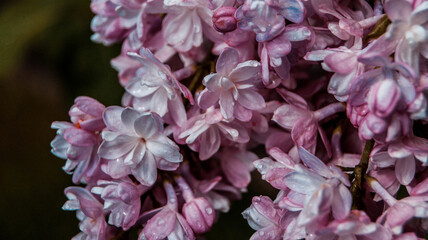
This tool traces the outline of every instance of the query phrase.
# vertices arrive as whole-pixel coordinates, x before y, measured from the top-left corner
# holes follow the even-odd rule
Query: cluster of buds
[[[125,91],[121,105],[107,107],[90,97],[78,97],[69,112],[71,122],[54,122],[51,127],[59,130],[51,144],[54,155],[66,160],[64,171],[73,175],[73,182],[82,186],[66,187],[65,194],[69,199],[62,208],[66,210],[76,210],[81,232],[72,239],[103,239],[120,238],[132,229],[137,230],[140,240],[192,240],[209,231],[221,212],[228,212],[232,200],[238,200],[251,181],[251,173],[255,168],[278,193],[274,201],[266,196],[255,196],[251,206],[242,213],[254,231],[251,240],[312,239],[418,239],[425,237],[428,227],[428,134],[424,132],[428,118],[428,0],[227,0],[221,1],[197,0],[92,0],[91,8],[96,15],[92,21],[93,41],[105,44],[122,43],[122,53],[111,62]]]

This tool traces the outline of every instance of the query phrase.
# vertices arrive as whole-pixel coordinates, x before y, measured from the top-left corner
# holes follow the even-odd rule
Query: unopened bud
[[[215,11],[212,18],[214,27],[217,31],[224,33],[228,32],[233,31],[237,28],[237,21],[235,17],[234,17],[236,10],[236,8],[232,7],[221,7]]]

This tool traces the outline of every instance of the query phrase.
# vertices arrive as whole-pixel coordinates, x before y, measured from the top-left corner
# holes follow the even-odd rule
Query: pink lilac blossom
[[[119,83],[125,89],[121,106],[105,106],[90,97],[78,97],[69,112],[70,122],[53,122],[52,128],[57,129],[57,135],[51,143],[53,154],[66,160],[64,171],[73,175],[73,183],[84,187],[66,187],[65,194],[69,199],[64,205],[64,210],[76,210],[81,232],[72,239],[112,239],[131,231],[138,232],[140,240],[193,240],[212,230],[220,212],[228,212],[232,201],[238,201],[256,176],[267,182],[277,193],[275,200],[265,196],[254,196],[251,205],[242,214],[254,232],[251,240],[332,239],[423,239],[428,229],[428,134],[426,130],[428,121],[428,0],[237,0],[147,0],[93,0],[90,7],[96,15],[92,21],[93,41],[105,44],[122,43],[122,52],[110,62],[118,72]],[[250,174],[255,168],[260,175]]]

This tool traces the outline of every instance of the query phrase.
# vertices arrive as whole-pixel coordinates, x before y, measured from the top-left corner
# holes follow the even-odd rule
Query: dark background
[[[1,0],[0,5],[0,229],[0,239],[69,239],[79,232],[78,221],[75,217],[75,213],[62,211],[61,207],[66,200],[63,191],[65,187],[72,185],[71,177],[63,172],[61,168],[66,161],[55,157],[50,152],[50,142],[55,136],[55,130],[50,128],[51,121],[70,121],[67,113],[75,97],[82,95],[91,96],[106,105],[119,105],[123,90],[118,83],[117,74],[110,66],[110,59],[120,54],[120,45],[105,47],[90,41],[90,22],[93,16],[89,8],[90,0]],[[231,212],[223,214],[206,239],[249,239],[253,231],[239,214],[251,204],[251,196],[263,194],[270,190],[269,186],[259,181],[249,186],[250,193],[244,194],[243,200],[233,203]],[[260,174],[254,173],[253,178],[259,178]]]

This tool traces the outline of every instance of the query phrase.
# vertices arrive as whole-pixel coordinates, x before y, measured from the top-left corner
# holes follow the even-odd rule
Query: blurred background
[[[61,168],[66,161],[55,157],[50,152],[50,142],[55,136],[55,130],[50,129],[51,121],[69,121],[68,110],[77,96],[85,95],[95,98],[105,105],[119,105],[123,90],[118,83],[116,71],[111,68],[110,59],[120,54],[120,45],[105,47],[90,41],[90,22],[93,16],[89,8],[90,0],[71,1],[67,0],[1,0],[0,5],[0,215],[0,239],[69,239],[79,232],[78,221],[75,217],[75,212],[62,212],[61,207],[66,200],[63,191],[65,187],[72,185],[71,177],[63,172]],[[248,239],[253,232],[240,213],[251,204],[251,197],[255,195],[267,194],[272,191],[269,186],[260,181],[252,183],[241,201],[233,203],[231,212],[222,215],[212,231],[206,236],[206,240],[223,239]],[[254,178],[259,178],[259,173],[253,173]]]

